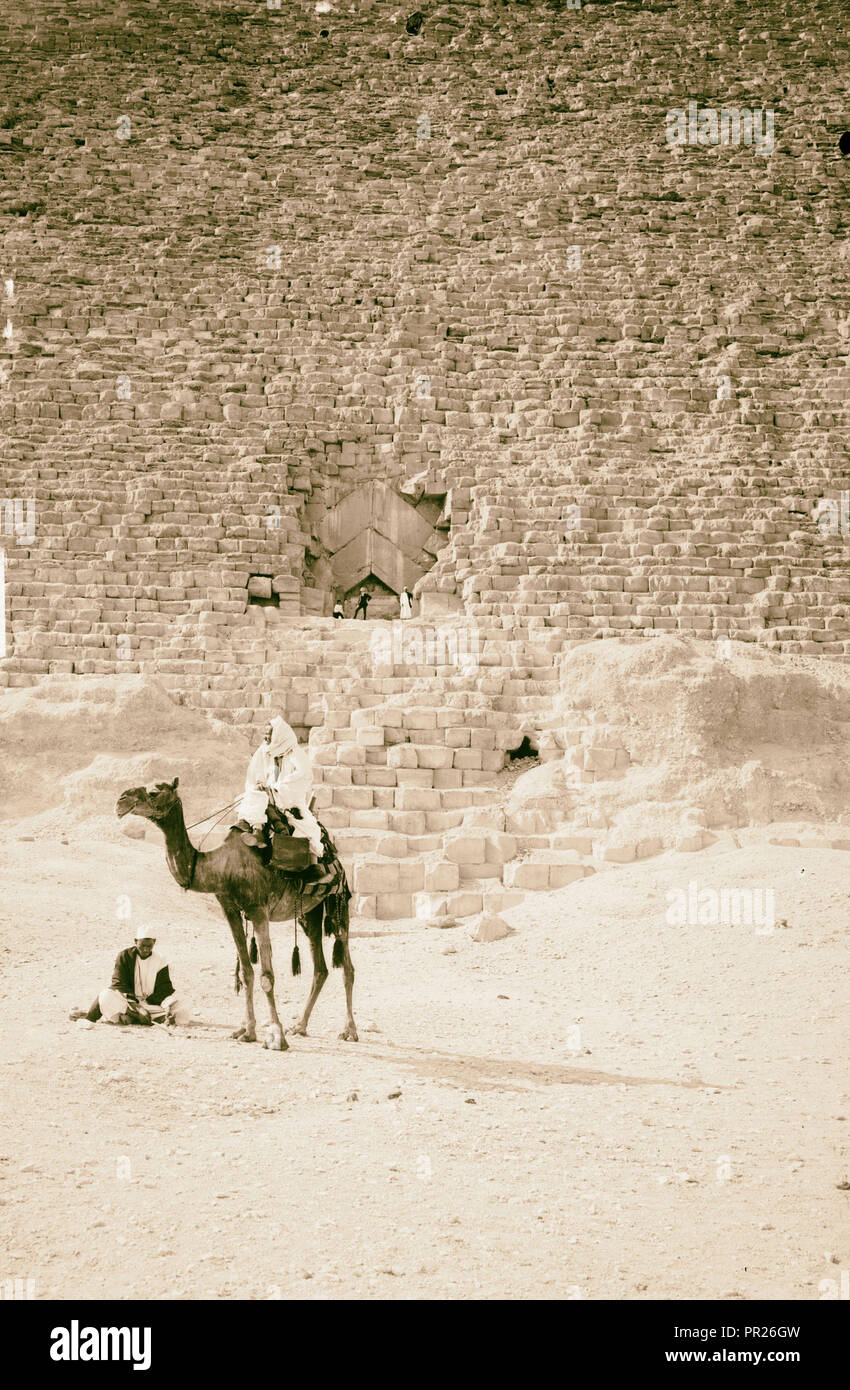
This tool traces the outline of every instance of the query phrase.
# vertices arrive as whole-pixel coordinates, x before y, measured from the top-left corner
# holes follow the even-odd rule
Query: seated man
[[[183,1025],[189,1023],[191,1010],[175,993],[166,962],[154,952],[155,938],[143,934],[136,937],[134,946],[120,952],[115,962],[111,986],[100,993],[88,1011],[77,1009],[71,1011],[70,1020],[84,1018],[91,1022],[101,1020],[118,1025],[133,1024],[150,1025],[155,1022]]]
[[[313,884],[331,879],[320,865],[325,853],[321,826],[310,809],[313,787],[312,769],[308,754],[299,746],[293,730],[281,717],[272,720],[266,730],[263,744],[254,753],[248,767],[244,794],[239,805],[240,818],[251,828],[242,835],[248,845],[268,850],[271,841],[270,830],[285,817],[282,834],[289,828],[293,837],[307,839],[317,862],[305,874]]]

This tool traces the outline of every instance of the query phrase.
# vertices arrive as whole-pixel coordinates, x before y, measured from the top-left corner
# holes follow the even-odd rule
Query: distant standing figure
[[[367,617],[367,608],[370,601],[370,596],[365,589],[361,589],[355,611],[354,618],[362,616],[365,621]]]
[[[406,620],[412,617],[412,606],[413,596],[409,590],[405,587],[400,596],[400,616],[401,620]]]
[[[344,612],[342,603],[340,600],[336,600],[333,607],[333,619],[344,619]]]

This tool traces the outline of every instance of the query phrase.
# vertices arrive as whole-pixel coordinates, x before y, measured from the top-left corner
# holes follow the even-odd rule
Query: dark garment
[[[370,599],[368,595],[361,595],[355,610],[355,618],[362,614],[365,621],[367,613],[367,609]]]
[[[119,953],[114,966],[110,987],[125,995],[131,1001],[136,1001],[135,986],[135,967],[138,951],[134,946]],[[164,999],[175,993],[167,964],[157,974],[153,991],[146,1002],[152,1005],[161,1004]],[[97,997],[86,1015],[89,1021],[96,1022],[102,1017]]]

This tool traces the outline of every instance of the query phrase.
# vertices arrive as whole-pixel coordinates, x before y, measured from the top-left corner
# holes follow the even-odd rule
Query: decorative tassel
[[[334,968],[338,968],[342,967],[344,960],[344,953],[343,944],[340,938],[336,937],[334,941],[332,956],[332,964]]]
[[[257,963],[258,957],[256,938],[252,936],[250,950],[250,959],[252,963]]]
[[[320,905],[323,913],[323,925],[324,935],[328,937],[334,935],[336,928],[336,908],[337,898],[333,896],[326,897]]]
[[[301,972],[300,954],[298,945],[297,944],[293,947],[291,968],[293,976],[298,976]]]

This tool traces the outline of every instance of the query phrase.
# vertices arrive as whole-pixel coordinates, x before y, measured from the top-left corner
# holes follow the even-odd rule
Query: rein
[[[212,813],[198,821],[186,827],[188,831],[212,819],[223,815],[234,808],[241,799],[241,796],[236,798],[218,811]]]
[[[191,890],[193,883],[200,851],[198,848],[193,846],[193,855],[191,867],[189,873],[188,881],[185,886],[185,890]]]

